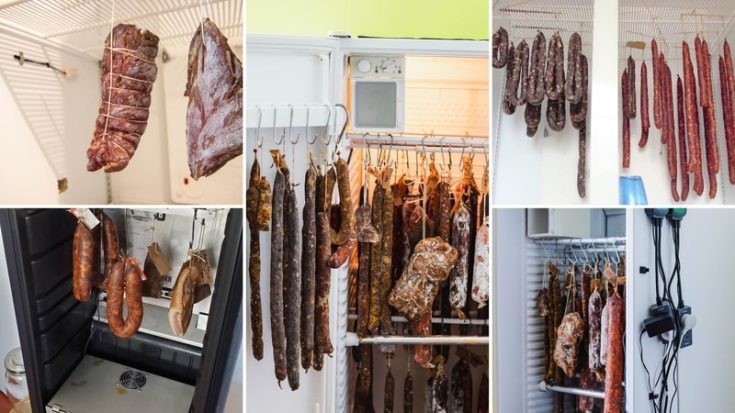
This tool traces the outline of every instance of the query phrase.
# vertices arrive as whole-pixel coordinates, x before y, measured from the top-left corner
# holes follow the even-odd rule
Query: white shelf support
[[[489,344],[490,340],[488,336],[427,336],[423,337],[419,336],[376,336],[360,338],[354,333],[347,332],[345,344],[354,346],[362,344],[397,344],[395,345],[408,344],[439,345],[485,345]]]

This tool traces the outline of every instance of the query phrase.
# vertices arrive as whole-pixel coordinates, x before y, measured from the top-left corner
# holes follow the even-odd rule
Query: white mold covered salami
[[[456,264],[452,269],[450,279],[450,304],[452,308],[457,314],[460,319],[465,317],[463,310],[466,304],[468,275],[468,254],[470,231],[470,214],[468,210],[464,205],[460,205],[459,209],[455,212],[452,223],[451,244],[459,253],[459,257]]]
[[[486,216],[476,235],[475,252],[472,289],[472,299],[478,303],[478,308],[482,308],[487,305],[489,298],[490,279],[489,270],[489,216]]]

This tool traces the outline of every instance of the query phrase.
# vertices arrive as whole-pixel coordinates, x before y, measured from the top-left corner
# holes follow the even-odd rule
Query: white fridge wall
[[[711,412],[728,411],[735,403],[735,395],[732,391],[731,373],[735,367],[735,356],[730,345],[735,339],[735,334],[731,328],[726,327],[735,324],[735,305],[731,293],[735,288],[735,280],[727,269],[731,266],[731,235],[735,229],[735,211],[721,209],[689,209],[682,223],[680,235],[681,240],[680,253],[682,269],[682,288],[686,304],[692,307],[693,314],[697,317],[697,323],[693,330],[693,346],[681,350],[679,358],[679,389],[682,412],[706,411]],[[645,275],[630,272],[629,297],[626,307],[628,329],[626,345],[630,356],[626,364],[628,373],[627,398],[627,411],[644,412],[651,411],[645,374],[639,356],[638,338],[641,323],[648,315],[648,308],[655,303],[654,266],[654,252],[650,222],[642,209],[628,211],[632,217],[629,221],[629,259],[631,270],[647,265],[652,271]],[[663,349],[662,345],[644,335],[643,341],[644,355],[649,370],[654,369]],[[673,267],[673,245],[669,223],[664,223],[662,251],[664,268],[669,274]]]

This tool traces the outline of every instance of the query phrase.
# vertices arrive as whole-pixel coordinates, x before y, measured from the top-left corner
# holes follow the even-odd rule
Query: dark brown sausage
[[[525,104],[527,99],[528,70],[529,52],[527,43],[524,40],[516,47],[514,55],[511,81],[506,84],[504,99],[516,106],[521,106]]]
[[[624,303],[621,297],[616,292],[609,300],[609,320],[608,325],[609,347],[606,368],[605,393],[604,413],[619,413],[623,411],[623,395],[622,388],[623,380],[624,358],[623,336],[625,330],[624,307]]]
[[[412,334],[415,336],[427,336],[431,335],[431,329],[432,325],[431,320],[431,313],[427,313],[426,315],[422,316],[417,320],[410,323]],[[426,367],[430,364],[432,356],[432,347],[429,345],[422,345],[414,345],[413,352],[414,350],[414,359],[418,365]]]
[[[289,386],[293,390],[297,390],[299,386],[300,346],[301,280],[300,266],[301,262],[301,236],[299,232],[298,211],[295,190],[291,185],[287,184],[284,197],[284,234],[283,263],[284,315],[286,342],[287,373]]]
[[[508,34],[506,30],[501,26],[493,35],[492,42],[493,51],[492,58],[492,64],[494,68],[501,68],[505,66],[509,55],[512,56],[512,53],[509,53],[508,48]]]
[[[621,83],[623,114],[622,118],[623,124],[623,153],[622,164],[623,168],[628,168],[630,165],[630,119],[628,111],[629,107],[628,71],[629,70],[625,69],[622,76]]]
[[[735,144],[732,126],[733,122],[732,103],[731,99],[732,95],[729,89],[729,84],[727,78],[727,70],[725,62],[722,56],[720,56],[719,61],[720,87],[722,107],[723,117],[723,128],[725,133],[726,147],[728,158],[728,174],[731,183],[735,183],[735,162],[732,162],[730,155],[735,152]]]
[[[434,408],[433,412],[444,412],[448,411],[448,380],[444,371],[443,361],[438,363],[436,375],[432,384],[432,404]]]
[[[384,295],[382,291],[382,242],[371,244],[370,257],[370,308],[368,326],[369,330],[374,334],[379,334],[380,321],[383,306],[382,299]],[[372,222],[374,226],[382,236],[382,221],[383,217],[382,210],[383,200],[385,193],[384,188],[378,183],[376,183],[372,199]]]
[[[527,100],[530,104],[539,105],[542,103],[546,93],[544,72],[546,59],[546,40],[544,34],[539,30],[533,43],[530,61],[528,80]]]
[[[705,145],[709,186],[710,187],[709,194],[710,199],[715,198],[717,191],[717,175],[720,169],[719,162],[719,151],[716,133],[716,121],[712,85],[711,60],[706,39],[701,42],[701,49],[700,54],[702,62],[702,66],[700,75],[704,87],[701,99],[702,101],[704,125]]]
[[[731,171],[729,176],[731,184],[735,184],[735,115],[732,111],[735,107],[735,74],[733,68],[733,62],[730,47],[728,42],[726,39],[723,46],[727,81],[728,88],[726,88],[730,104],[730,124],[724,126],[731,131],[730,132],[732,137],[732,148],[728,147],[727,152],[729,172]]]
[[[635,62],[631,55],[627,60],[628,82],[627,89],[628,87],[628,115],[632,120],[637,116],[636,95],[635,81],[636,75]]]
[[[465,315],[463,310],[466,304],[469,273],[468,259],[470,244],[471,221],[470,218],[471,214],[463,203],[455,213],[452,221],[451,244],[459,253],[459,258],[450,273],[449,282],[450,292],[449,301],[452,308],[459,318],[464,319]]]
[[[344,159],[339,158],[335,163],[338,191],[340,199],[339,208],[341,220],[341,224],[338,232],[331,231],[331,241],[333,245],[339,245],[345,242],[350,234],[355,229],[354,222],[354,210],[352,204],[349,176],[349,171],[347,163]]]
[[[700,196],[704,190],[704,183],[701,160],[701,150],[698,113],[695,78],[690,57],[689,47],[686,41],[682,41],[682,47],[684,74],[685,110],[687,131],[689,163],[687,171],[694,174],[694,191]]]
[[[301,343],[301,360],[302,366],[307,372],[311,366],[314,344],[314,318],[315,294],[316,234],[316,205],[315,201],[316,181],[316,169],[311,165],[307,170],[305,177],[305,187],[304,204],[302,216],[302,242],[301,269],[302,273],[301,300],[301,329],[300,333]]]
[[[270,309],[271,331],[274,358],[275,374],[280,388],[280,382],[286,379],[287,368],[286,363],[286,339],[284,322],[283,271],[284,223],[283,224],[284,200],[286,181],[284,174],[279,169],[276,173],[272,194],[271,243],[270,286]]]
[[[670,69],[666,63],[662,63],[664,67],[665,78],[664,101],[665,106],[664,111],[664,122],[665,124],[664,131],[667,135],[667,159],[670,181],[670,188],[672,196],[675,202],[679,202],[679,196],[677,190],[677,152],[673,113],[672,82],[671,73]]]
[[[260,272],[261,266],[260,255],[259,229],[258,224],[260,168],[257,158],[253,163],[250,174],[250,180],[246,195],[246,217],[248,222],[250,234],[250,244],[248,262],[248,267],[250,294],[250,316],[252,333],[252,347],[253,355],[256,360],[263,359],[262,314],[260,288]]]
[[[327,263],[330,256],[330,246],[329,223],[328,218],[325,212],[319,212],[317,215],[317,227],[316,278],[315,334],[314,357],[312,365],[315,370],[320,371],[323,365],[323,354],[331,354],[333,350],[329,332],[329,302],[330,280],[331,272]]]
[[[88,300],[91,294],[93,273],[94,275],[93,266],[94,242],[93,237],[91,232],[83,222],[79,219],[74,233],[72,257],[73,259],[73,294],[78,301],[84,301]]]
[[[413,398],[414,394],[413,387],[413,381],[412,376],[410,370],[409,370],[404,381],[403,394],[403,413],[413,413]]]
[[[569,104],[577,104],[581,101],[584,91],[582,87],[581,58],[581,36],[576,32],[571,35],[569,42],[569,48],[567,64],[567,76],[565,84],[565,99],[571,103]]]
[[[368,322],[370,306],[370,273],[369,269],[370,257],[370,248],[371,244],[367,243],[359,243],[358,287],[358,292],[357,296],[358,306],[358,312],[357,333],[359,337],[366,337],[368,334]]]
[[[557,131],[562,131],[566,123],[566,103],[563,94],[559,99],[555,100],[549,100],[547,103],[547,123],[550,129]]]
[[[478,398],[478,413],[489,413],[489,381],[487,373],[483,373],[480,384]]]
[[[128,258],[114,264],[111,270],[108,284],[107,299],[107,318],[110,329],[115,336],[123,338],[132,336],[139,328],[141,324],[143,315],[142,292],[141,284],[142,278],[142,271],[135,259]],[[125,299],[127,310],[127,318],[122,320],[123,308],[123,294],[125,294]]]
[[[507,96],[505,92],[508,86],[512,82],[513,74],[513,59],[508,59],[506,67],[505,87],[502,96],[502,108],[504,113],[511,115],[515,113],[516,107],[510,100],[509,95]],[[511,41],[508,51],[509,56],[514,56],[515,52],[515,46]]]
[[[540,122],[541,114],[541,105],[535,106],[537,105],[528,104],[525,109],[524,116],[526,122],[527,128],[527,137],[533,137],[536,133]]]
[[[102,216],[102,227],[104,247],[105,276],[102,282],[102,286],[106,285],[106,280],[113,264],[120,260],[119,253],[119,244],[116,227],[110,217],[103,213]]]
[[[552,100],[556,100],[560,98],[564,92],[565,81],[564,70],[564,48],[562,38],[555,32],[550,41],[546,65],[546,76],[545,80],[547,97]]]
[[[586,123],[583,123],[582,127],[579,130],[578,155],[577,181],[577,185],[578,195],[583,199],[586,195]]]
[[[392,413],[394,406],[395,380],[389,367],[386,376],[384,386],[384,413]]]
[[[588,106],[588,81],[589,75],[588,62],[585,55],[581,55],[580,60],[580,68],[582,95],[580,102],[576,104],[570,104],[570,116],[572,125],[577,129],[581,129],[583,126],[586,127],[586,121]]]
[[[454,366],[451,373],[451,381],[450,385],[451,391],[449,405],[449,412],[464,413],[472,413],[472,377],[469,365],[465,360],[458,360]]]
[[[653,98],[654,112],[654,125],[657,129],[661,129],[660,108],[660,98],[658,64],[658,58],[659,54],[657,44],[655,39],[651,40],[652,60],[653,82],[654,94]]]
[[[647,68],[645,61],[641,62],[641,77],[640,81],[641,95],[640,99],[641,115],[641,136],[638,145],[641,148],[645,146],[647,142],[650,126],[650,120],[648,108],[648,103]]]
[[[689,191],[689,175],[687,171],[687,142],[685,122],[683,84],[681,78],[677,75],[677,107],[678,135],[679,155],[679,167],[681,171],[681,201],[686,201]]]
[[[348,237],[335,251],[330,257],[328,261],[328,267],[335,269],[339,268],[345,264],[350,257],[354,248],[355,248],[358,242],[356,234],[354,230],[348,235]]]

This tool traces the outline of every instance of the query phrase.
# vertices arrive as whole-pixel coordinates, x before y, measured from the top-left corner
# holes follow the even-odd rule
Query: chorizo
[[[489,299],[489,287],[490,283],[489,266],[489,216],[486,216],[476,234],[474,267],[473,274],[473,281],[471,291],[471,295],[473,300],[478,303],[478,309],[485,307]]]
[[[317,212],[316,253],[316,262],[315,266],[316,280],[315,315],[315,331],[314,335],[315,341],[312,365],[315,370],[320,371],[323,364],[323,354],[332,354],[333,348],[330,337],[329,322],[329,302],[330,280],[330,269],[327,263],[330,257],[330,243],[329,222],[326,212]]]
[[[729,85],[727,79],[727,69],[723,57],[720,55],[719,62],[720,84],[723,118],[723,128],[725,133],[726,149],[728,156],[728,174],[731,183],[735,183],[735,163],[731,159],[730,154],[735,151],[735,136],[733,136],[732,121],[733,123],[732,100],[731,102],[732,95],[729,90]]]
[[[412,376],[410,370],[409,370],[404,380],[403,393],[403,413],[413,413],[413,400],[414,396],[413,385],[413,381]]]
[[[699,127],[699,118],[697,106],[696,85],[690,56],[689,47],[686,41],[682,41],[682,47],[684,74],[685,114],[687,133],[689,161],[687,171],[694,174],[694,191],[699,195],[703,194],[704,186],[701,161],[701,149]]]
[[[641,136],[638,145],[639,147],[644,148],[647,142],[650,126],[650,120],[648,108],[648,98],[647,67],[644,60],[641,64],[641,83],[640,87],[641,91],[640,103],[641,113]]]
[[[248,263],[248,268],[250,292],[250,315],[252,334],[252,345],[253,355],[256,360],[260,360],[263,358],[262,315],[260,289],[260,245],[258,224],[260,167],[257,158],[253,163],[250,174],[250,180],[246,195],[246,217],[248,222],[250,234],[250,239]]]
[[[537,105],[528,104],[525,109],[524,116],[526,123],[527,127],[526,132],[528,137],[533,137],[536,133],[540,122],[541,114],[541,105]]]
[[[654,125],[657,129],[661,129],[660,96],[659,74],[658,69],[658,64],[659,54],[656,40],[652,39],[651,43],[652,57],[653,85],[654,93],[653,97],[654,115]]]
[[[93,267],[94,241],[92,234],[88,227],[80,219],[75,229],[73,240],[72,252],[73,266],[73,294],[78,301],[87,301],[91,294],[92,284],[92,280],[94,272]]]
[[[637,115],[636,94],[635,81],[636,75],[635,62],[631,55],[627,60],[628,84],[627,82],[628,96],[628,116],[633,120]]]
[[[623,72],[621,83],[622,97],[622,109],[623,117],[622,115],[623,127],[623,145],[622,143],[623,153],[622,164],[623,168],[628,168],[630,165],[630,119],[628,111],[629,109],[628,96],[629,92],[628,85],[628,78],[629,76],[627,68]]]
[[[295,191],[289,184],[285,192],[284,207],[284,246],[283,250],[284,300],[284,314],[286,341],[287,375],[290,388],[294,390],[299,389],[300,341],[300,330],[299,326],[301,306],[301,274],[300,270],[301,258],[301,234],[299,234],[298,212]]]
[[[508,56],[513,54],[508,52],[508,33],[502,26],[493,34],[492,43],[493,51],[492,58],[492,64],[494,68],[501,68],[505,66],[508,61]]]
[[[504,114],[511,115],[515,113],[516,106],[511,102],[509,97],[503,92],[502,101],[502,107]],[[513,74],[513,59],[509,59],[506,67],[505,88],[512,82]],[[511,42],[508,52],[509,56],[514,56],[515,50],[514,44]]]
[[[732,111],[735,106],[735,74],[733,68],[733,62],[730,47],[728,41],[724,41],[723,49],[726,72],[727,82],[728,87],[726,88],[728,99],[730,103],[730,118],[731,120],[729,125],[725,125],[726,129],[729,129],[732,137],[732,148],[728,146],[727,153],[729,169],[731,171],[730,176],[730,182],[735,184],[735,115]],[[724,93],[722,89],[720,93]]]
[[[470,230],[470,213],[464,205],[460,205],[460,207],[455,213],[453,218],[451,236],[451,244],[459,253],[459,258],[451,271],[450,278],[450,304],[452,308],[456,313],[458,317],[464,319],[465,315],[463,311],[466,302],[466,298],[468,277],[468,254]]]
[[[527,93],[527,100],[530,104],[539,105],[542,103],[545,96],[545,90],[544,73],[546,58],[546,40],[544,34],[539,30],[533,42],[530,60]]]
[[[578,153],[577,181],[577,185],[578,195],[583,199],[586,195],[586,121],[579,130]]]
[[[686,201],[689,191],[689,175],[687,171],[687,142],[685,122],[684,105],[684,97],[682,79],[677,75],[677,111],[678,133],[679,166],[681,171],[681,194],[680,198],[682,201]]]
[[[563,130],[566,122],[566,103],[563,94],[559,99],[555,100],[549,100],[547,104],[547,123],[549,128],[557,132]]]
[[[285,176],[279,168],[276,173],[272,192],[271,241],[270,286],[270,308],[271,334],[273,349],[275,373],[279,386],[281,381],[285,380],[287,371],[286,360],[286,339],[284,321],[284,299],[283,294],[284,278],[283,265],[284,231],[284,200],[286,181]]]
[[[610,340],[607,361],[607,372],[605,384],[605,394],[604,413],[618,413],[623,411],[623,381],[624,359],[624,348],[623,337],[625,329],[624,310],[624,305],[623,300],[616,291],[610,298],[608,304],[609,312],[608,336]]]
[[[126,338],[132,336],[140,327],[143,315],[142,290],[141,282],[144,276],[135,258],[127,258],[123,261],[117,261],[111,270],[108,282],[107,303],[107,318],[110,329],[116,337]],[[123,296],[125,296],[127,311],[127,318],[123,321]]]
[[[581,59],[582,40],[579,34],[576,32],[571,35],[569,42],[569,48],[567,66],[567,77],[565,83],[565,92],[564,90],[565,99],[571,103],[569,104],[577,104],[581,101],[584,91],[582,86]]]
[[[705,145],[707,163],[708,177],[710,187],[709,194],[710,199],[715,198],[717,190],[717,175],[720,169],[719,160],[719,151],[716,133],[716,121],[713,95],[711,65],[707,41],[703,39],[700,52],[702,63],[702,67],[703,73],[699,76],[703,77],[704,92],[701,98],[702,102],[704,123]]]
[[[111,218],[102,212],[102,231],[104,240],[104,256],[105,276],[102,282],[103,287],[106,283],[106,279],[112,268],[112,265],[120,259],[119,254],[119,243],[116,228]]]
[[[386,376],[384,386],[384,413],[392,413],[394,406],[395,380],[389,367]]]
[[[524,105],[527,99],[528,69],[529,53],[527,44],[524,39],[517,46],[514,53],[512,73],[511,81],[506,84],[504,98],[509,102],[516,106],[520,106]]]
[[[339,231],[331,231],[331,241],[333,245],[340,245],[346,241],[354,230],[354,212],[352,204],[349,176],[349,171],[347,163],[344,159],[339,158],[335,163],[338,191],[340,199],[339,208],[341,220]]]
[[[301,351],[301,365],[307,373],[311,365],[314,343],[315,276],[316,254],[316,206],[315,202],[316,180],[316,169],[312,164],[307,170],[305,175],[304,204],[302,216],[303,220],[302,225],[301,277],[301,306],[300,329]]]
[[[667,135],[667,159],[670,181],[670,188],[672,196],[675,202],[679,202],[679,196],[677,192],[677,152],[673,113],[672,104],[673,106],[672,89],[672,79],[670,69],[666,63],[663,63],[665,76],[664,81],[665,86],[664,90],[665,98],[664,131]]]
[[[450,387],[451,389],[449,405],[449,412],[456,413],[472,413],[472,377],[469,365],[465,360],[458,360],[452,369]]]

